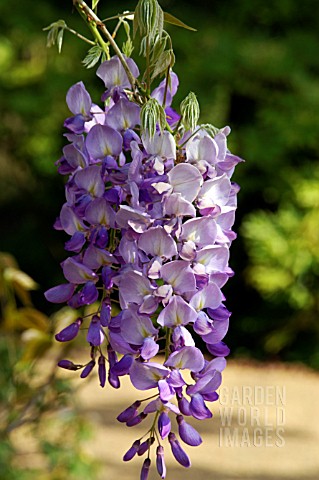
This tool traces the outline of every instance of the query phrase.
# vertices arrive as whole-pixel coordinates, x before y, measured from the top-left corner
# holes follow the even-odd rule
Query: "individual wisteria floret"
[[[213,417],[208,404],[217,400],[221,377],[229,350],[223,341],[228,329],[230,313],[224,304],[225,298],[221,290],[233,272],[229,266],[229,248],[236,236],[232,229],[236,207],[236,198],[239,188],[231,179],[235,166],[242,160],[228,151],[227,144],[230,127],[212,130],[199,125],[186,131],[183,120],[171,105],[178,86],[178,77],[171,71],[169,84],[164,80],[151,94],[164,108],[167,122],[164,131],[158,124],[153,137],[140,122],[141,103],[131,87],[122,64],[116,56],[100,65],[96,74],[103,80],[106,89],[102,97],[103,108],[94,104],[82,81],[71,87],[67,94],[67,103],[72,115],[65,122],[67,143],[57,164],[58,171],[67,178],[65,189],[66,200],[55,224],[56,229],[64,230],[70,238],[64,244],[69,255],[61,264],[66,282],[47,291],[46,298],[53,303],[65,303],[78,311],[78,319],[55,335],[58,342],[67,342],[79,335],[85,336],[91,350],[86,365],[75,364],[69,360],[61,360],[58,366],[70,370],[81,370],[81,378],[87,377],[96,369],[102,388],[107,383],[119,389],[121,376],[129,375],[132,385],[139,391],[149,391],[118,415],[117,420],[131,427],[150,419],[144,436],[137,439],[124,455],[123,460],[128,461],[137,456],[146,456],[142,466],[141,479],[147,479],[151,464],[150,450],[155,443],[155,464],[160,478],[165,478],[164,442],[168,445],[177,461],[184,467],[189,467],[191,462],[182,445],[199,446],[203,440],[186,417],[204,420]],[[127,64],[136,79],[139,75],[138,68],[132,59],[126,58]],[[94,313],[89,317],[83,317],[83,307],[95,304]],[[198,344],[206,344],[210,360],[206,359]]]

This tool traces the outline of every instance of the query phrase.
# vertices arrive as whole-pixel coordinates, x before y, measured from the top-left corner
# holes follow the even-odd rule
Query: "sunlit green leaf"
[[[178,26],[191,31],[198,31],[195,29],[187,25],[183,22],[171,14],[164,12],[164,21],[171,24]]]
[[[91,68],[97,64],[101,57],[103,61],[103,54],[105,53],[101,46],[97,44],[90,48],[86,56],[82,61],[82,62],[87,69]]]

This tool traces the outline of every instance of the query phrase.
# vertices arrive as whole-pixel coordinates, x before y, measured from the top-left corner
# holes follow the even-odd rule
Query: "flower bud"
[[[163,108],[158,102],[155,98],[151,98],[141,107],[141,125],[142,131],[146,133],[151,139],[155,136],[156,129],[157,124],[158,122],[161,132],[165,126],[166,122],[166,116]]]
[[[148,458],[147,457],[144,461],[141,472],[140,480],[147,480],[148,478],[149,472],[150,470],[151,460]]]
[[[134,13],[133,32],[135,37],[137,30],[141,31],[140,32],[141,36],[148,36],[153,39],[157,32],[161,34],[163,29],[164,15],[162,10],[160,6],[156,0],[139,0]]]
[[[123,461],[130,461],[136,454],[137,453],[140,446],[140,441],[138,440],[136,440],[130,448],[125,454],[123,457]]]
[[[137,409],[140,407],[141,403],[140,401],[136,401],[122,412],[118,415],[117,420],[120,422],[125,423],[137,415]]]
[[[159,445],[156,450],[156,464],[157,470],[161,478],[164,479],[166,476],[166,467],[164,459],[164,448],[160,445]]]
[[[128,421],[126,423],[127,426],[130,427],[134,426],[142,422],[147,416],[148,415],[142,412],[138,415],[134,417]]]
[[[73,340],[77,335],[79,331],[79,329],[82,323],[82,319],[77,319],[77,320],[65,328],[55,335],[55,339],[60,342],[65,342]]]
[[[98,360],[98,373],[100,381],[100,384],[102,388],[105,386],[106,378],[106,370],[105,361],[105,357],[101,355]]]
[[[86,378],[91,372],[93,369],[95,365],[95,360],[91,360],[84,368],[81,373],[80,377],[82,378]]]
[[[138,456],[142,456],[151,446],[154,443],[155,439],[154,437],[151,437],[149,438],[141,444],[137,452]]]
[[[174,433],[171,432],[168,437],[171,448],[173,455],[178,462],[183,466],[187,468],[191,466],[191,463],[189,458],[185,451],[182,448]]]
[[[82,365],[78,365],[73,363],[72,361],[64,359],[65,360],[61,360],[58,362],[58,366],[61,368],[69,370],[77,370],[82,367]]]
[[[182,440],[187,444],[191,446],[197,446],[201,444],[202,440],[198,432],[189,424],[185,421],[182,415],[178,415],[176,418],[178,425],[179,435]]]
[[[197,100],[196,95],[191,91],[186,98],[182,101],[180,107],[182,118],[183,124],[187,129],[194,130],[197,124],[199,118],[200,112],[199,104]]]

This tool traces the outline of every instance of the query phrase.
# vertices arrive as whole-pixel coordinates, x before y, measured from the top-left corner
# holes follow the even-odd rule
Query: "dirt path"
[[[169,451],[169,446],[165,448],[166,462],[168,469],[167,480],[231,480],[235,479],[256,480],[319,480],[319,375],[304,369],[282,366],[263,366],[241,365],[231,362],[225,371],[219,401],[211,404],[214,417],[210,422],[192,422],[203,436],[203,444],[198,447],[185,447],[192,460],[192,469],[186,469],[179,466],[172,457]],[[82,411],[93,424],[95,434],[88,444],[88,451],[103,463],[99,480],[138,480],[142,461],[139,457],[128,463],[122,463],[122,456],[137,437],[141,436],[146,429],[144,424],[131,429],[118,423],[115,418],[124,408],[137,399],[129,381],[125,377],[120,390],[114,390],[108,387],[102,390],[94,380],[81,389],[80,402]],[[148,480],[159,479],[154,467]],[[174,420],[173,427],[176,432],[176,425]]]

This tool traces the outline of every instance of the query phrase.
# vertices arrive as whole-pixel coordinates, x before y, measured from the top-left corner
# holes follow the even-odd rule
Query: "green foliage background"
[[[226,288],[227,304],[234,313],[227,340],[235,356],[301,361],[319,369],[318,337],[319,213],[319,144],[319,2],[315,0],[300,2],[293,0],[246,0],[184,1],[162,0],[161,7],[199,30],[195,33],[172,26],[168,27],[173,41],[180,86],[175,103],[176,108],[190,90],[196,92],[201,108],[201,121],[221,126],[229,124],[233,131],[230,137],[230,149],[247,160],[239,166],[234,178],[241,186],[236,229],[240,234],[232,248],[232,266],[237,273]],[[0,207],[1,227],[0,250],[9,252],[16,257],[22,270],[28,272],[42,287],[34,296],[34,301],[40,309],[51,313],[51,308],[43,301],[43,291],[62,280],[58,263],[64,258],[62,234],[53,230],[52,225],[64,200],[63,181],[56,173],[54,162],[59,158],[63,144],[63,122],[68,113],[65,101],[67,88],[82,79],[98,104],[103,85],[92,70],[87,70],[80,64],[87,51],[85,44],[66,32],[61,55],[54,49],[46,49],[46,36],[42,28],[61,18],[71,27],[85,34],[87,30],[76,13],[72,11],[72,2],[49,0],[35,4],[30,0],[21,0],[13,9],[11,3],[0,0],[0,105],[1,111],[0,134]],[[100,0],[100,17],[109,16],[135,7],[135,1],[108,2]]]

